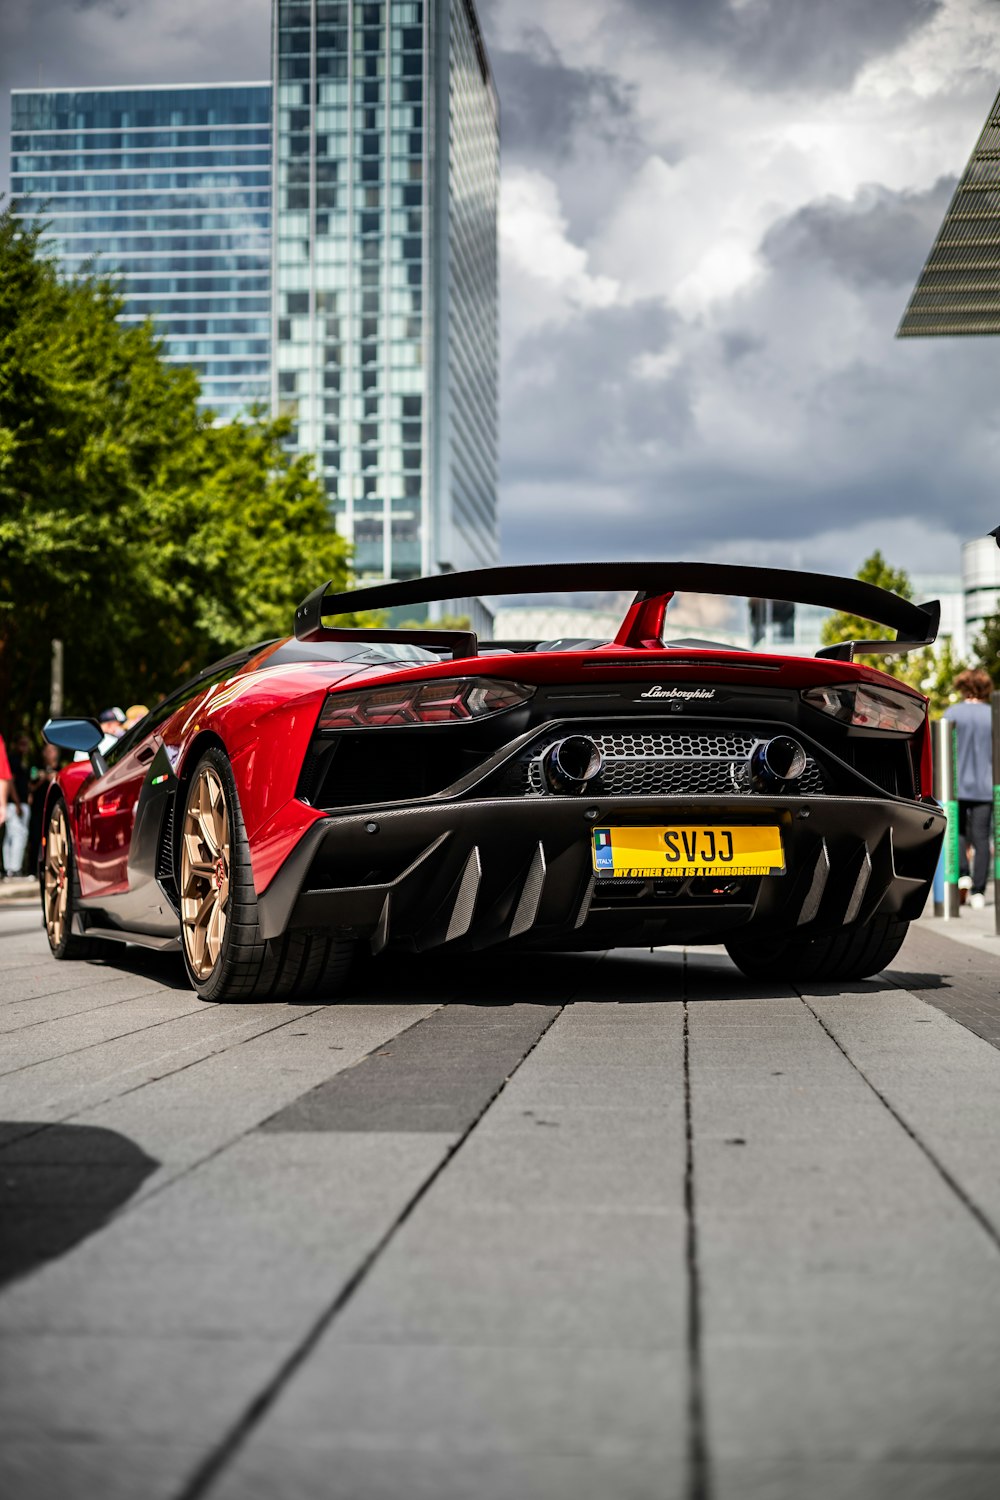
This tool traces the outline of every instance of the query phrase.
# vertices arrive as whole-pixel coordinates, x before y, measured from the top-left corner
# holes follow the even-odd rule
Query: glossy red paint
[[[660,646],[666,610],[673,594],[666,594],[647,598],[637,598],[630,607],[614,641],[615,646],[656,649]]]
[[[142,786],[148,773],[148,765],[159,744],[159,736],[152,735],[140,761],[132,756],[113,766],[100,779],[90,778],[81,788],[76,802],[77,822],[76,832],[81,894],[86,897],[114,894],[128,889],[128,856],[135,812]]]

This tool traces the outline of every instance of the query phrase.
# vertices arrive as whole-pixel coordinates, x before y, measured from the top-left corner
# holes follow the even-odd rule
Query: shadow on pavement
[[[0,1123],[0,1286],[61,1256],[104,1225],[160,1163],[145,1154],[134,1142],[114,1131],[98,1127],[24,1122]]]
[[[683,997],[683,953],[649,955],[648,950],[622,950],[607,953],[507,952],[488,950],[460,955],[383,956],[376,960],[361,958],[344,993],[334,1000],[373,1004],[421,1001],[498,1007],[520,1004],[571,1004],[578,1001],[679,1002]]]
[[[191,987],[186,975],[182,958],[178,952],[162,952],[135,944],[116,943],[108,944],[116,950],[109,958],[83,960],[88,966],[96,971],[102,970],[110,974],[135,974],[151,979],[169,990],[190,991]]]

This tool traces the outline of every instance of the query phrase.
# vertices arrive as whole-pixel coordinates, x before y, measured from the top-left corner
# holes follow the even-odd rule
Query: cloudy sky
[[[502,277],[502,529],[505,560],[650,555],[762,561],[850,573],[876,544],[911,571],[957,573],[959,543],[1000,523],[1000,339],[895,341],[894,331],[955,184],[1000,85],[1000,0],[479,0],[503,108]],[[0,0],[0,85],[261,79],[268,75],[268,0]]]

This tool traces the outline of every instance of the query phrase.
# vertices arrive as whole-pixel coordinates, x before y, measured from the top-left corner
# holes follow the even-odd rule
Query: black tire
[[[745,976],[752,979],[799,981],[830,981],[863,979],[879,973],[895,958],[907,934],[909,923],[892,917],[875,917],[862,926],[849,928],[825,937],[778,936],[766,939],[734,938],[725,944],[730,957]]]
[[[225,922],[219,950],[210,968],[208,954],[198,954],[193,918],[189,915],[195,898],[185,899],[184,863],[179,868],[182,914],[181,945],[188,978],[201,998],[217,1002],[304,999],[318,990],[330,998],[344,986],[355,945],[322,933],[294,931],[271,940],[261,937],[248,843],[235,782],[227,755],[214,746],[201,755],[186,786],[177,822],[182,837],[198,788],[215,780],[221,786],[228,820],[228,848],[227,895],[224,902]],[[206,864],[211,863],[211,850],[205,844]],[[193,877],[207,884],[207,876]]]
[[[74,921],[79,910],[80,894],[76,860],[67,808],[63,797],[54,797],[46,811],[44,835],[39,864],[39,881],[43,923],[52,956],[59,960],[90,960],[112,957],[119,945],[113,941],[86,937],[73,931]],[[65,892],[65,900],[58,909],[58,917],[51,903]],[[60,842],[61,856],[54,858],[57,838]]]

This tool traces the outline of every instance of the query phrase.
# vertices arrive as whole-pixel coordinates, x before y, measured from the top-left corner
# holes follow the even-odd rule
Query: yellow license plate
[[[785,874],[785,865],[780,830],[772,826],[696,826],[678,825],[671,827],[606,827],[593,830],[593,867],[598,878],[662,878],[666,876],[686,877],[702,875],[735,877]]]

